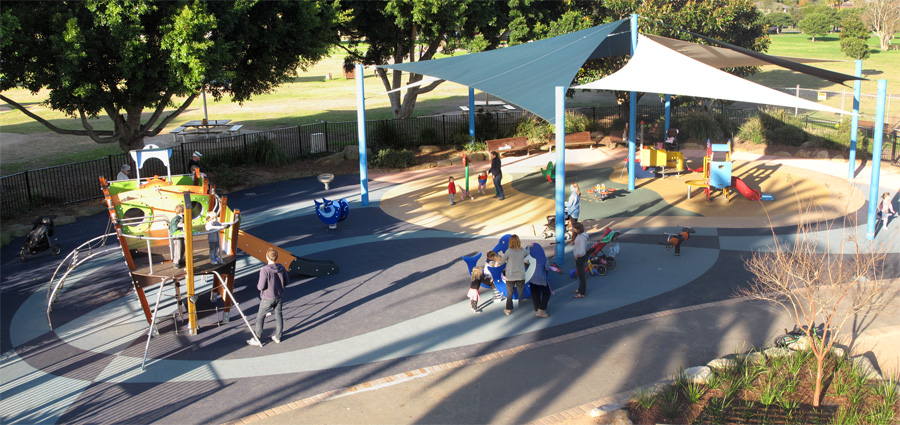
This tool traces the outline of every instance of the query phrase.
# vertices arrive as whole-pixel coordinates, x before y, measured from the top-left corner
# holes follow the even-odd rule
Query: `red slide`
[[[751,188],[739,178],[732,176],[731,185],[734,188],[748,199],[753,201],[757,201],[761,199],[761,192],[757,190]]]

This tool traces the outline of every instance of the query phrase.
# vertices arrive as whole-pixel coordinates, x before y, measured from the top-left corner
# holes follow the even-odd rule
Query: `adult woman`
[[[505,199],[501,181],[502,181],[501,162],[498,151],[492,151],[491,154],[492,158],[491,165],[489,172],[492,176],[495,189],[495,196],[501,200]]]
[[[526,254],[526,251],[522,248],[520,238],[514,234],[509,238],[509,248],[502,254],[501,263],[507,263],[505,271],[507,280],[506,281],[507,294],[505,314],[510,315],[513,308],[512,297],[513,290],[517,289],[518,298],[520,302],[524,294],[525,272],[525,267],[524,263]]]
[[[535,259],[535,271],[529,283],[536,317],[547,319],[548,315],[546,311],[551,293],[549,285],[548,273],[549,269],[543,249],[538,243],[533,243],[529,249],[531,257]]]
[[[575,294],[574,298],[586,298],[586,288],[585,267],[587,258],[586,254],[588,242],[588,236],[585,232],[583,224],[579,222],[573,224],[573,229],[575,233],[574,246],[574,250],[576,273],[579,280],[579,286],[577,290],[573,291]]]

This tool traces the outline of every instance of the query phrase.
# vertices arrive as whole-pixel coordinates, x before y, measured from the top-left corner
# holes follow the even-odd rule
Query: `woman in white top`
[[[502,254],[501,263],[507,263],[505,271],[507,280],[506,281],[507,294],[505,314],[510,315],[513,308],[512,297],[513,290],[517,289],[518,298],[520,302],[524,294],[525,274],[525,261],[526,251],[522,248],[520,238],[514,234],[509,238],[509,248]]]

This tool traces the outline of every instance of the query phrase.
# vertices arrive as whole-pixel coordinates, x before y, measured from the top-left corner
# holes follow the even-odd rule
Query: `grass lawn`
[[[250,130],[264,130],[326,121],[335,122],[356,121],[356,81],[345,79],[342,71],[343,56],[338,49],[334,54],[293,78],[271,93],[257,96],[241,105],[226,99],[217,101],[208,96],[207,108],[210,119],[230,119]],[[18,144],[13,147],[3,142],[3,133],[22,135],[46,133],[47,129],[18,111],[0,103],[0,149],[6,151],[0,157],[0,166],[4,175],[26,169],[84,160],[119,151],[116,145],[98,145],[83,138],[72,136],[56,151],[42,147],[26,155],[27,159],[8,150],[28,149],[28,144]],[[843,62],[815,64],[823,68],[850,74],[854,72],[854,63],[845,59],[840,52],[838,37],[828,37],[811,42],[803,34],[781,34],[772,36],[771,54],[842,60]],[[845,110],[852,108],[852,89],[773,67],[767,67],[750,79],[765,85],[778,88],[799,86],[819,91],[832,91],[828,103],[840,108],[840,91],[846,90]],[[888,93],[897,97],[889,107],[889,114],[900,120],[900,51],[883,52],[877,49],[877,43],[874,37],[869,40],[874,49],[871,58],[864,62],[864,73],[868,78],[888,78]],[[467,104],[467,87],[446,81],[431,92],[419,96],[415,111],[416,116],[459,112],[459,106]],[[46,90],[32,96],[26,89],[5,90],[5,95],[27,106],[34,112],[58,127],[68,129],[82,129],[79,120],[48,109],[40,104],[47,96]],[[368,69],[365,78],[367,119],[383,119],[392,117],[384,86]],[[576,93],[575,99],[566,100],[569,107],[605,105],[615,105],[614,97],[609,93]],[[202,97],[198,99],[159,134],[164,134],[182,123],[204,118]],[[875,101],[864,97],[861,107],[865,114],[874,115]],[[104,116],[91,121],[96,129],[111,129],[111,123]],[[863,82],[863,93],[875,94],[875,81]],[[657,96],[644,96],[643,102],[657,102]],[[813,98],[814,91],[801,93]],[[486,94],[476,91],[480,100]],[[151,111],[145,110],[145,120]],[[329,73],[333,79],[325,79]]]

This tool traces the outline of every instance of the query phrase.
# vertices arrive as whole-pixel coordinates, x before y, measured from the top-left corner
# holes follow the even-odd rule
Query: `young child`
[[[466,296],[471,300],[471,307],[474,313],[481,313],[482,311],[478,309],[478,305],[480,298],[480,285],[485,284],[494,287],[490,276],[484,274],[482,268],[474,267],[472,271],[470,287]]]
[[[884,192],[882,198],[878,206],[878,211],[881,216],[881,219],[883,223],[883,226],[886,230],[888,227],[890,217],[898,215],[893,208],[889,192]]]
[[[494,251],[490,249],[485,256],[486,260],[485,267],[500,267],[501,263],[501,256]],[[491,282],[487,285],[492,288],[494,292],[494,300],[505,301],[506,297],[503,297],[491,279]],[[489,273],[486,268],[483,270],[487,276],[491,277]]]
[[[184,222],[184,204],[178,204],[174,210],[174,214],[169,223],[169,237],[178,236],[173,238],[169,239],[170,250],[173,266],[175,268],[181,269],[185,268],[184,259]]]
[[[210,262],[215,265],[223,262],[220,255],[219,232],[220,230],[225,229],[231,226],[234,222],[220,223],[217,214],[214,212],[208,212],[207,217],[206,230],[209,231],[216,230],[216,231],[208,234],[209,254]]]
[[[466,190],[461,186],[457,185],[458,192],[460,193],[460,199],[461,201],[468,197],[474,201],[474,197]]]
[[[482,171],[477,177],[478,183],[478,192],[483,195],[486,188],[487,177],[487,173],[486,171]]]
[[[449,177],[449,182],[448,189],[450,205],[454,205],[455,203],[455,198],[456,190],[457,186],[454,181],[454,180],[453,176]]]

